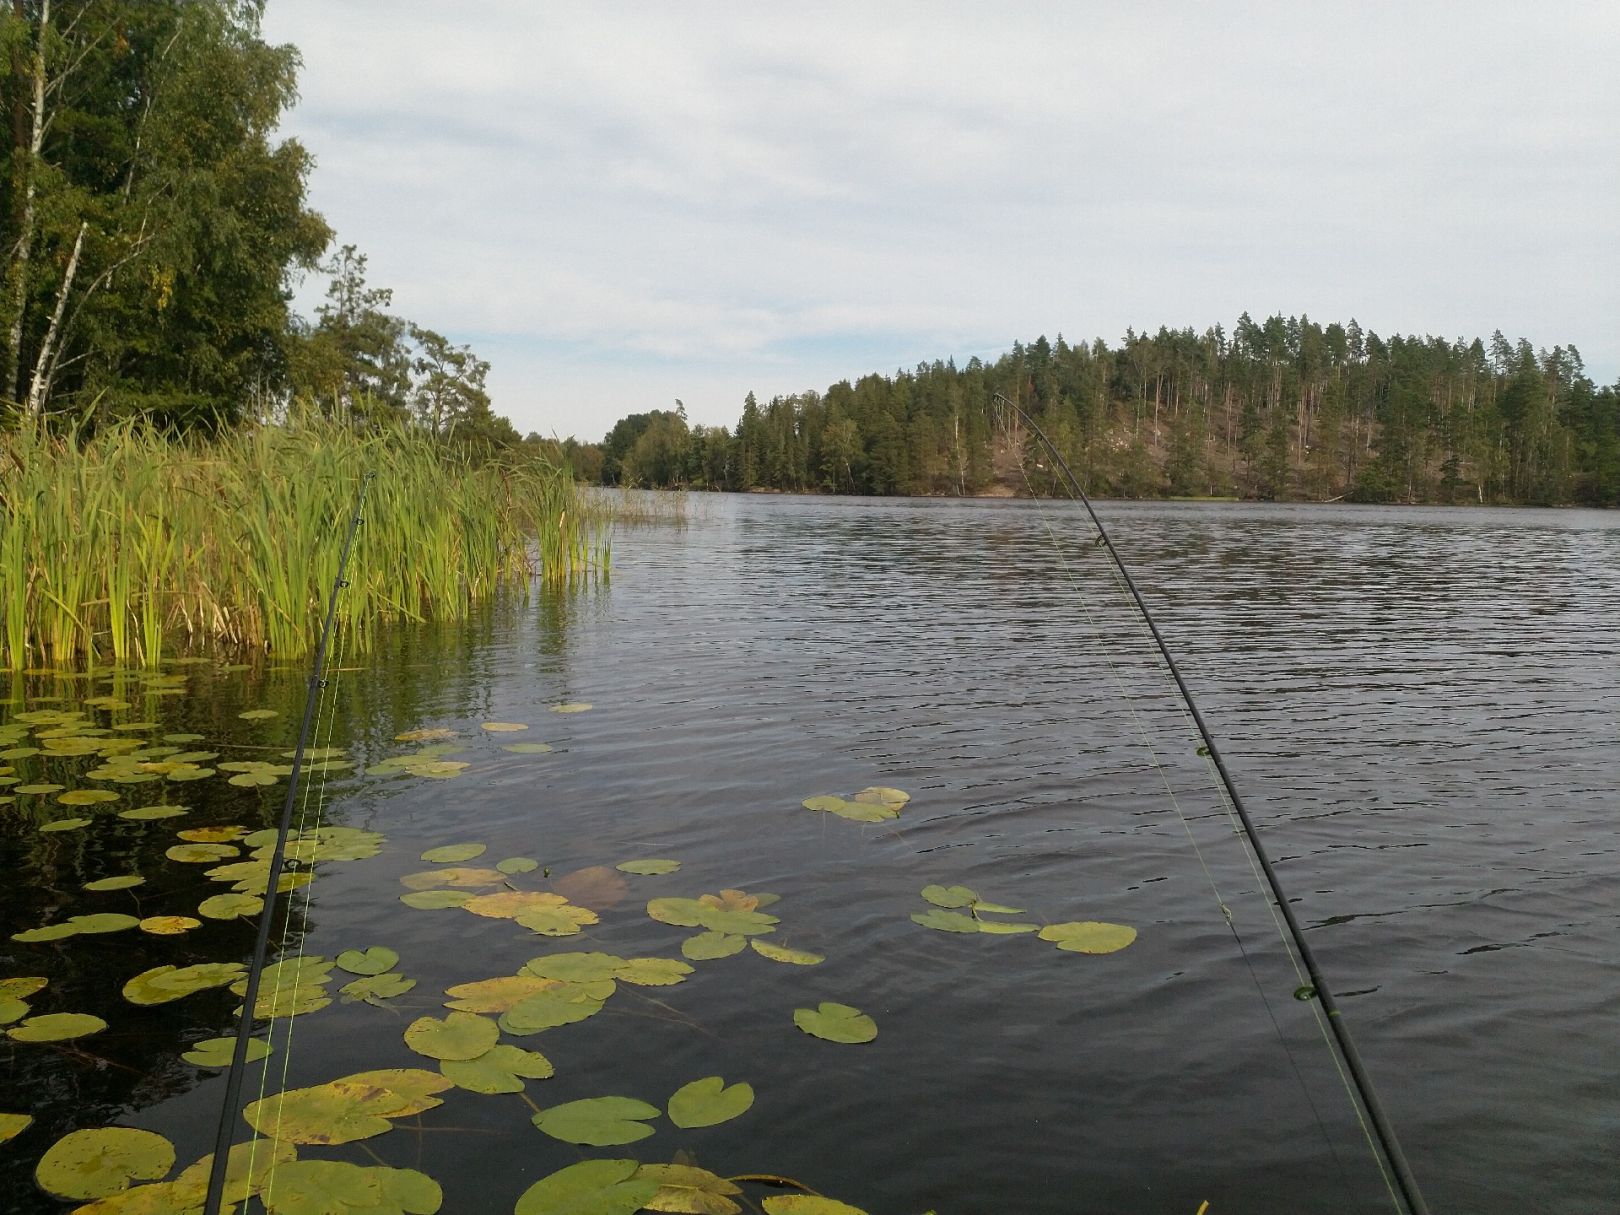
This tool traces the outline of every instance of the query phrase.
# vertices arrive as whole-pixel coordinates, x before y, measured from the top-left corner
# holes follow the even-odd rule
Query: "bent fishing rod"
[[[325,665],[340,590],[350,585],[345,575],[355,536],[363,520],[364,501],[375,473],[367,472],[363,477],[356,505],[348,526],[336,574],[328,596],[327,607],[309,679],[298,742],[292,760],[292,770],[270,861],[256,941],[249,967],[210,1169],[203,1215],[221,1215],[229,1167],[229,1157],[252,1034],[260,982],[267,962],[274,908],[303,769],[303,761],[314,722],[319,691],[326,686]]]
[[[1066,459],[1026,410],[997,391],[991,398],[1016,414],[1038,439],[1063,477],[1072,497],[1081,503],[1114,565],[1186,707],[1248,843],[1260,867],[1272,897],[1310,979],[1314,997],[1320,1001],[1334,1039],[1395,1178],[1398,1189],[1412,1215],[1430,1215],[1411,1168],[1341,1015],[1341,1010],[1285,894],[1272,862],[1214,739],[1180,669],[1108,531]]]

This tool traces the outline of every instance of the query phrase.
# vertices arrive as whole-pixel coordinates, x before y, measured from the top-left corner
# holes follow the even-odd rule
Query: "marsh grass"
[[[478,464],[410,431],[360,433],[328,422],[248,429],[213,440],[172,440],[138,424],[116,427],[86,441],[22,431],[0,436],[0,665],[13,670],[79,661],[156,664],[166,651],[206,642],[297,655],[313,644],[364,473],[375,473],[348,572],[351,586],[340,621],[354,645],[380,622],[457,619],[501,584],[562,583],[604,571],[607,554],[606,510],[579,497],[570,477],[538,460]]]

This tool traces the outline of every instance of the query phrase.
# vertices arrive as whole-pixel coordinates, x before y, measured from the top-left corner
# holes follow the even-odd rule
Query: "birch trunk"
[[[43,0],[39,33],[36,43],[32,75],[32,115],[27,157],[24,169],[24,194],[19,216],[19,234],[11,256],[7,274],[11,281],[11,322],[9,327],[3,383],[0,388],[15,400],[22,399],[22,341],[32,247],[36,224],[37,169],[43,144],[46,77],[44,43],[50,20],[50,0]],[[22,0],[16,0],[15,10],[22,17]]]
[[[77,269],[83,242],[88,226],[88,222],[82,222],[66,268],[47,332],[37,359],[28,396],[27,415],[36,422],[42,415],[56,367],[55,347],[67,301]]]

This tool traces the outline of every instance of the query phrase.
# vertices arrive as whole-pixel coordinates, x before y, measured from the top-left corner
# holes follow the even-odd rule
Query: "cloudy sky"
[[[301,101],[284,125],[317,155],[311,194],[343,240],[369,255],[371,284],[394,289],[396,310],[489,358],[496,406],[522,430],[599,439],[618,417],[683,401],[695,423],[733,424],[749,389],[764,398],[942,357],[991,356],[1040,334],[1117,341],[1128,327],[1228,325],[1243,311],[1358,320],[1376,331],[1515,337],[1577,346],[1600,381],[1620,375],[1620,5],[1586,4],[921,3],[783,5],[532,0],[268,0],[265,37],[302,49]]]

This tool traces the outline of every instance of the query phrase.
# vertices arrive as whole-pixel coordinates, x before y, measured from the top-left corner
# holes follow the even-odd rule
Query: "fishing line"
[[[1215,741],[1180,670],[1111,537],[1063,455],[1024,409],[997,391],[991,398],[1013,411],[1031,428],[1063,475],[1073,498],[1082,504],[1108,554],[1126,593],[1134,604],[1164,666],[1174,682],[1237,822],[1272,896],[1274,918],[1279,915],[1308,974],[1313,1002],[1320,1001],[1327,1025],[1384,1156],[1394,1174],[1395,1183],[1413,1215],[1428,1215],[1428,1210],[1406,1158],[1342,1017],[1342,1013],[1277,877],[1273,865]]]
[[[284,867],[286,848],[300,785],[304,757],[325,683],[324,669],[339,593],[348,584],[345,574],[355,535],[363,519],[364,502],[374,474],[369,472],[363,477],[356,505],[347,530],[314,659],[289,784],[271,857],[255,946],[247,976],[224,1099],[221,1108],[203,1215],[220,1215],[228,1171],[228,1155],[231,1148],[262,974],[267,960],[277,890]],[[278,968],[277,980],[278,990],[285,968]]]

